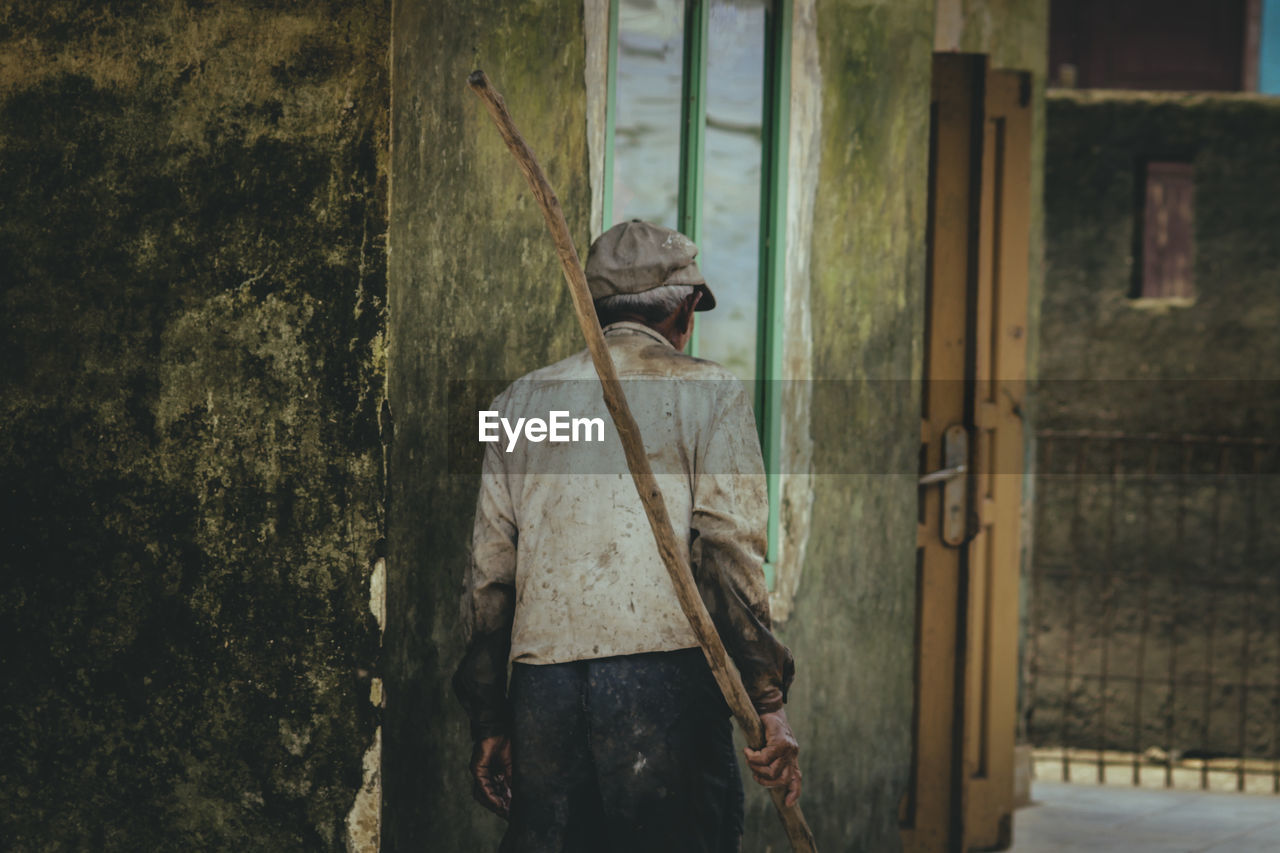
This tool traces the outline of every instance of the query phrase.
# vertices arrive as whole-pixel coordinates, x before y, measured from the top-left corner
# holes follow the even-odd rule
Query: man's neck
[[[676,328],[672,317],[660,323],[653,323],[637,315],[616,315],[610,320],[610,324],[621,322],[628,322],[643,326],[659,334],[678,350],[683,350],[681,338],[682,336]]]

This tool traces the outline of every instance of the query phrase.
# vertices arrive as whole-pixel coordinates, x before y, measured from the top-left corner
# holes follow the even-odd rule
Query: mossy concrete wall
[[[483,379],[511,379],[582,347],[566,288],[542,215],[487,112],[465,83],[470,71],[482,67],[497,86],[559,195],[581,255],[585,258],[590,210],[587,146],[583,4],[578,0],[460,4],[399,0],[395,7],[392,65],[393,93],[389,388],[396,431],[390,453],[386,779],[384,849],[391,851],[496,849],[502,823],[471,800],[468,766],[470,743],[465,717],[448,684],[462,652],[458,623],[460,583],[468,552],[479,468],[450,457],[448,401],[451,383]]]
[[[1100,433],[1223,436],[1267,441],[1257,452],[1248,442],[1041,439],[1042,479],[1035,522],[1034,679],[1026,712],[1035,744],[1128,750],[1202,751],[1220,755],[1263,755],[1275,750],[1263,721],[1275,715],[1267,705],[1241,702],[1240,696],[1257,696],[1260,673],[1273,672],[1280,649],[1280,627],[1269,586],[1280,549],[1271,519],[1280,508],[1275,441],[1280,424],[1280,207],[1280,101],[1262,96],[1056,91],[1049,95],[1046,164],[1046,285],[1042,311],[1038,425],[1043,428]],[[1190,163],[1194,169],[1194,301],[1133,300],[1145,163],[1166,160]]]
[[[1046,166],[1047,281],[1041,328],[1039,425],[1058,428],[1274,436],[1280,419],[1280,395],[1275,394],[1280,368],[1280,228],[1280,102],[1264,96],[1057,92],[1049,100],[1049,130]],[[1138,205],[1145,161],[1172,160],[1192,163],[1195,177],[1195,301],[1185,307],[1133,301],[1136,234],[1142,233]]]
[[[798,673],[788,709],[802,747],[806,812],[822,850],[890,850],[898,847],[898,809],[910,775],[914,610],[916,489],[911,477],[876,474],[914,470],[919,440],[919,378],[921,364],[933,3],[913,2],[819,2],[814,23],[821,76],[819,148],[810,253],[811,379],[823,381],[824,392],[814,395],[808,430],[813,442],[812,520],[802,573],[782,635],[795,654]],[[788,849],[769,800],[748,791],[748,850]]]
[[[387,2],[54,3],[7,3],[0,17],[0,472],[3,590],[0,594],[0,655],[5,673],[0,721],[0,836],[9,850],[341,850],[351,836],[367,849],[376,831],[376,809],[346,824],[363,783],[362,758],[375,739],[376,712],[368,700],[379,643],[367,584],[381,520],[382,455],[376,415],[383,388],[389,14]]]

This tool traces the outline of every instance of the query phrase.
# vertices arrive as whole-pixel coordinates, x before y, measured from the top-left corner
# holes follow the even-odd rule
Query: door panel
[[[972,164],[975,154],[973,112],[980,108],[979,65],[972,57],[940,56],[935,58],[930,171],[929,249],[926,300],[926,346],[922,403],[921,475],[947,468],[943,437],[949,426],[964,425],[967,398],[968,332],[968,290],[973,268],[970,249],[970,225],[975,203]],[[943,484],[921,485],[918,545],[915,733],[913,782],[904,817],[903,841],[905,851],[947,851],[957,815],[954,803],[956,699],[959,683],[956,651],[961,637],[961,586],[963,549],[948,546],[944,538]]]
[[[917,652],[914,771],[911,789],[903,808],[903,848],[910,851],[963,851],[1004,848],[1009,845],[1013,787],[1022,451],[1020,409],[1025,383],[1026,284],[1029,250],[1030,113],[1022,74],[987,71],[984,56],[935,55],[930,176],[929,258],[926,303],[926,349],[922,397],[920,519],[918,535]]]
[[[971,386],[975,456],[973,461],[974,503],[979,509],[968,556],[970,585],[966,623],[963,812],[965,850],[1006,849],[1012,841],[1013,752],[1016,717],[1020,542],[1024,442],[1021,419],[1026,373],[1026,326],[1030,204],[1030,126],[1029,81],[1021,74],[994,70],[986,76],[978,274],[975,291],[974,368]]]

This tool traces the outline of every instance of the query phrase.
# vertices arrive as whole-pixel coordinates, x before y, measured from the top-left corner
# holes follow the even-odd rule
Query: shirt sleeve
[[[768,517],[768,502],[765,473],[751,405],[743,386],[735,381],[724,383],[733,389],[700,447],[695,470],[691,527],[691,565],[700,594],[759,714],[780,710],[786,700],[786,693],[794,677],[794,662],[790,651],[772,633],[767,590],[763,573]]]
[[[453,678],[454,691],[469,716],[473,740],[508,733],[510,716],[506,692],[507,669],[515,604],[515,578],[518,530],[506,473],[497,443],[489,443],[485,452],[473,531],[472,558],[464,574],[461,620],[466,645],[463,659]]]

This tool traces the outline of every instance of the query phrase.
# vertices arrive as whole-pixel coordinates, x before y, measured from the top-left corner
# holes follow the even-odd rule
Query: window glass
[[[618,0],[618,31],[613,160],[613,206],[611,224],[637,218],[673,228],[677,227],[681,118],[684,10],[683,0]]]
[[[717,308],[698,319],[698,355],[719,362],[746,382],[756,379],[758,279],[765,44],[765,0],[711,3],[707,52],[706,128],[699,266],[717,298]]]

